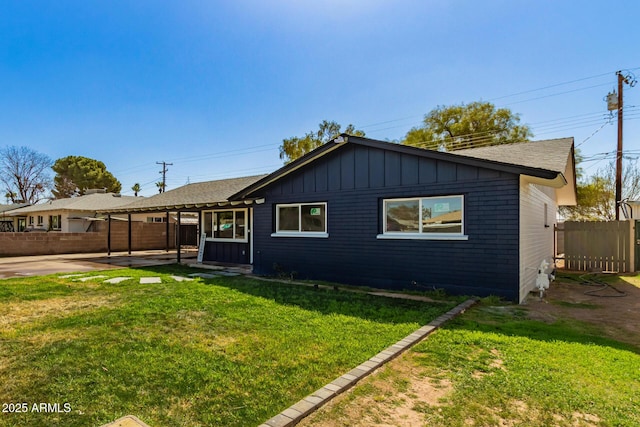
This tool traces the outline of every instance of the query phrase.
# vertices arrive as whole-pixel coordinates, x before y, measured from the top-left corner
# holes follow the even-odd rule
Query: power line
[[[580,147],[582,145],[590,139],[606,126],[607,124],[611,124],[612,122],[610,121],[608,121],[604,123],[599,128],[577,145],[574,147],[576,148]]]
[[[602,77],[609,76],[615,72],[615,70],[609,72],[585,77],[568,81],[562,82],[541,87],[522,91],[506,95],[495,97],[488,100],[489,102],[541,91],[553,88]],[[613,82],[609,82],[600,84],[558,93],[530,99],[514,102],[505,105],[510,105],[544,98],[552,96],[558,96],[564,94],[592,88],[599,87],[611,84]],[[358,127],[362,129],[395,122],[412,119],[419,117],[424,117],[424,113],[423,115],[411,115],[400,118],[381,121]],[[376,132],[382,130],[397,128],[393,127],[370,131],[371,132]],[[627,70],[630,71],[640,69],[640,67],[636,67]]]
[[[606,86],[610,85],[610,82],[581,88],[579,88],[562,92],[555,93],[534,98],[531,98],[523,100],[511,102],[503,105],[506,106],[518,104],[526,102],[553,97],[562,95],[570,93],[573,93],[594,88]]]
[[[591,135],[578,144],[578,147],[592,138],[606,126],[611,119],[601,113],[596,112],[581,114],[538,122],[527,125],[539,135],[559,132],[565,130],[579,129],[600,125]],[[262,144],[255,146],[195,156],[189,156],[171,159],[175,161],[192,162],[235,156],[239,156],[272,150],[276,148],[276,144]],[[562,82],[492,98],[488,101],[501,100],[587,81],[611,75],[611,73],[604,73]],[[367,133],[374,133],[404,127],[404,124],[393,124],[424,117],[423,113],[419,115],[413,115],[371,123],[358,127],[363,129],[372,128]],[[609,82],[600,84],[591,85],[512,102],[509,105],[553,97],[604,86],[612,84]],[[463,137],[474,137],[474,145],[485,146],[493,143],[493,135],[487,132],[463,135]],[[636,120],[640,117],[637,106],[627,106],[626,115],[627,120]],[[436,140],[421,141],[420,146],[432,145]],[[138,166],[126,170],[147,170],[149,166]],[[640,67],[630,69],[637,71]]]
[[[545,90],[552,88],[592,79],[611,75],[611,71],[606,73],[600,74],[573,80],[559,83],[546,86],[534,89],[527,90],[509,95],[506,95],[490,99],[489,101],[491,101],[513,97],[529,93]]]

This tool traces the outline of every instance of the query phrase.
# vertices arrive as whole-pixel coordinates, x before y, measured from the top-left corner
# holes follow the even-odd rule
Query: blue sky
[[[72,154],[102,160],[123,185],[123,194],[133,194],[129,187],[139,181],[143,195],[155,194],[162,160],[172,164],[167,173],[168,190],[192,182],[271,172],[282,165],[277,152],[282,139],[315,130],[323,119],[354,125],[376,140],[399,140],[434,107],[484,100],[519,113],[522,122],[530,125],[537,139],[573,136],[588,160],[584,165],[588,174],[607,164],[599,155],[616,149],[616,122],[607,123],[606,94],[616,88],[615,70],[627,70],[640,77],[640,1],[418,1],[402,0],[252,1],[8,1],[0,0],[0,146],[26,146],[56,159]],[[625,153],[640,157],[640,85],[625,88]]]

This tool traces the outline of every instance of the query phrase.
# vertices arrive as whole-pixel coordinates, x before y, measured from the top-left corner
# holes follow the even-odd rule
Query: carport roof
[[[131,203],[117,208],[99,211],[102,213],[124,213],[147,212],[161,212],[191,210],[198,210],[209,207],[228,206],[232,204],[228,199],[232,195],[246,187],[265,177],[266,175],[251,176],[195,183],[190,184],[149,197],[141,198]],[[254,200],[245,200],[241,202],[233,202],[233,204],[251,204]]]

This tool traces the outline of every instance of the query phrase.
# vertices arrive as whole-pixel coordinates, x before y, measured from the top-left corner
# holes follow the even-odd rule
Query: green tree
[[[57,160],[52,167],[56,175],[54,178],[54,189],[52,192],[56,198],[65,198],[84,195],[87,189],[103,188],[110,192],[119,193],[122,187],[120,182],[107,170],[103,162],[93,159],[81,156],[68,156]]]
[[[603,168],[598,170],[594,175],[585,178],[581,177],[577,185],[577,206],[560,207],[560,213],[566,220],[581,221],[594,221],[599,220],[608,221],[615,220],[615,160]],[[640,172],[636,160],[625,162],[623,168],[622,191],[622,200],[638,200],[640,196]]]
[[[21,147],[9,146],[0,150],[0,182],[13,203],[22,202],[33,204],[42,199],[51,187],[51,181],[49,170],[52,162],[50,158],[27,147]]]
[[[352,124],[349,124],[343,132],[341,130],[341,125],[334,121],[323,120],[319,125],[318,131],[311,131],[307,133],[302,137],[293,137],[285,139],[280,147],[280,158],[288,163],[302,156],[324,144],[330,141],[342,133],[356,136],[365,136],[364,132],[360,130],[356,130]]]
[[[166,184],[161,181],[157,182],[155,184],[158,189],[159,194],[160,193],[163,193],[165,190]]]
[[[472,102],[474,103],[449,106],[439,106],[429,112],[425,117],[421,126],[412,128],[405,136],[403,144],[436,150],[449,151],[488,145],[494,145],[525,141],[531,137],[532,133],[528,126],[519,124],[519,115],[513,113],[507,108],[497,108],[489,102]]]
[[[134,192],[134,196],[137,197],[139,192],[141,191],[141,187],[139,183],[135,183],[131,188]]]

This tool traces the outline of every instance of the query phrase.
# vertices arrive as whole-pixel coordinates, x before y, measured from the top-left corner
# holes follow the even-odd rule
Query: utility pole
[[[623,91],[624,83],[628,84],[632,87],[636,85],[636,80],[630,74],[624,75],[621,70],[616,72],[618,84],[617,104],[618,126],[617,144],[616,165],[615,201],[615,215],[616,221],[620,219],[620,209],[622,198],[622,170],[623,148]]]
[[[158,172],[163,175],[162,176],[162,185],[161,192],[164,192],[166,188],[166,172],[168,171],[167,166],[172,165],[174,164],[170,163],[167,163],[164,161],[161,162],[156,162],[156,164],[162,165],[162,171]]]

